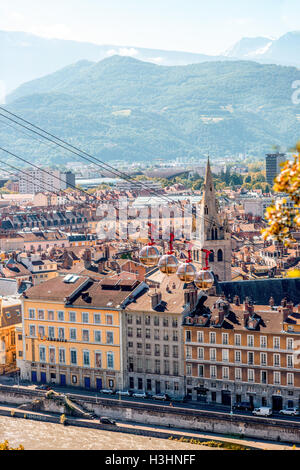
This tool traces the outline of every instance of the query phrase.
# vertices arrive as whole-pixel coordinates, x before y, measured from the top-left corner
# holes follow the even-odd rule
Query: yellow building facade
[[[122,341],[121,328],[121,310],[113,305],[109,306],[107,299],[107,290],[102,293],[98,284],[87,277],[74,276],[78,279],[73,283],[68,283],[60,276],[28,290],[22,300],[23,324],[22,358],[18,360],[20,367],[22,379],[34,382],[51,383],[69,386],[75,386],[88,389],[100,389],[104,388],[123,389],[123,370],[121,358]]]

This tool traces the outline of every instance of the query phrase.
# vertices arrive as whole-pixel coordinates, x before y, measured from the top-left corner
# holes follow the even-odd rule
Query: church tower
[[[208,159],[202,200],[197,211],[197,228],[196,237],[193,246],[193,255],[194,261],[204,267],[205,254],[200,249],[204,249],[212,251],[210,256],[209,265],[211,269],[217,277],[219,281],[231,281],[231,258],[232,254],[231,241],[231,236],[228,225],[227,220],[220,215],[218,208],[209,158]]]

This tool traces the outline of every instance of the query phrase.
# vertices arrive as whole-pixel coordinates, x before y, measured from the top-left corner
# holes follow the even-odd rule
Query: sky
[[[260,36],[277,38],[290,31],[300,30],[300,0],[294,0],[8,0],[0,0],[0,30],[22,31],[45,37],[76,40],[104,44],[186,51],[216,55],[223,52],[243,37],[255,37]]]

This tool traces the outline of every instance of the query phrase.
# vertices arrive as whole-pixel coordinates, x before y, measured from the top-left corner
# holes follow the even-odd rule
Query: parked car
[[[105,394],[112,395],[115,393],[112,389],[103,389],[102,388],[101,393]]]
[[[259,407],[261,408],[256,408],[252,411],[253,415],[260,416],[271,416],[272,414],[272,409],[268,407]]]
[[[170,399],[169,395],[165,394],[157,394],[152,397],[155,400],[165,401],[169,401]]]
[[[233,406],[233,410],[242,411],[252,411],[253,409],[253,407],[250,402],[241,402],[239,403],[235,403]]]
[[[287,409],[283,409],[279,411],[280,414],[285,415],[298,416],[299,414],[299,409],[297,408],[285,408]]]
[[[101,417],[100,419],[100,423],[103,424],[105,424],[116,425],[116,421],[114,419],[106,417]]]
[[[132,394],[133,397],[138,398],[149,398],[149,395],[145,392],[136,392]]]
[[[126,390],[124,391],[117,391],[116,393],[117,395],[126,396],[131,396],[132,394],[130,391]]]
[[[49,385],[41,384],[43,385],[36,386],[36,390],[47,390],[45,391],[51,390],[51,387]]]

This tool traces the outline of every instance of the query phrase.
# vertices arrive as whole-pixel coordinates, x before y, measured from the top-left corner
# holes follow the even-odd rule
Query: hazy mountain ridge
[[[300,78],[300,72],[295,68],[241,61],[213,62],[176,67],[159,66],[127,57],[115,56],[95,64],[82,61],[50,75],[23,85],[8,97],[8,108],[26,118],[91,153],[104,159],[149,160],[157,158],[174,158],[184,156],[199,157],[209,152],[218,156],[248,151],[261,157],[275,145],[291,146],[299,139],[300,123],[300,108],[292,103],[292,82]],[[39,162],[60,162],[76,158],[58,149],[51,149],[0,125],[0,138],[11,150]]]

